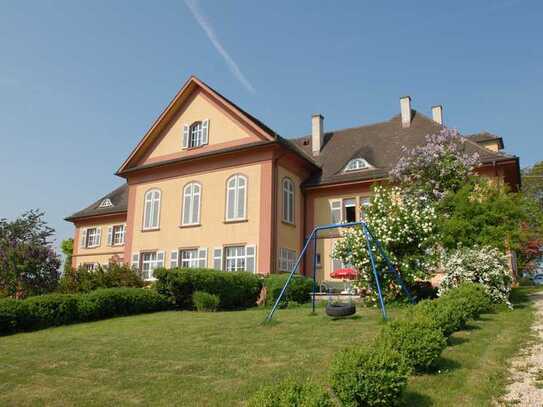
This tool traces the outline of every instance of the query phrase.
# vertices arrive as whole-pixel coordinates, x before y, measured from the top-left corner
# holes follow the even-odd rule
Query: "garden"
[[[381,272],[379,282],[389,308],[389,319],[384,321],[377,310],[377,285],[371,271],[368,247],[362,228],[347,228],[335,245],[333,256],[358,270],[357,286],[365,303],[352,318],[329,319],[322,309],[310,316],[311,280],[298,276],[288,286],[276,321],[263,325],[266,312],[278,296],[287,278],[283,274],[264,277],[241,272],[227,273],[205,269],[155,269],[156,282],[147,287],[135,269],[114,264],[93,270],[71,269],[69,260],[62,274],[58,270],[61,263],[50,242],[51,232],[39,212],[31,211],[12,223],[0,219],[0,297],[0,302],[1,404],[164,404],[278,406],[488,405],[499,396],[507,378],[508,359],[527,343],[534,313],[528,295],[537,288],[512,288],[516,285],[507,254],[517,252],[520,270],[528,270],[541,259],[542,212],[538,194],[511,192],[503,182],[473,175],[480,158],[464,153],[463,140],[455,130],[445,129],[439,134],[428,136],[426,145],[406,151],[390,175],[392,183],[376,185],[364,219],[412,291],[416,304],[410,305],[378,252],[374,261]],[[431,289],[427,281],[439,274],[439,288]],[[62,245],[69,259],[71,241]]]

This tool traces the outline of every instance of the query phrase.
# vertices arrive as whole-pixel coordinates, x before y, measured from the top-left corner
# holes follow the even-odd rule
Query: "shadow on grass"
[[[409,406],[425,407],[433,405],[432,399],[425,395],[416,392],[410,391],[406,391],[403,396],[401,405],[406,407]]]
[[[434,368],[432,370],[427,373],[432,374],[436,374],[448,372],[456,370],[462,367],[462,365],[458,362],[454,360],[441,356],[440,356],[436,363]]]
[[[460,345],[469,341],[467,338],[460,337],[454,336],[449,336],[447,340],[447,346],[453,347],[459,345]]]

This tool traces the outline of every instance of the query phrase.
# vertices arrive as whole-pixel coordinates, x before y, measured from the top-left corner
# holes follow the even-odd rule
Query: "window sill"
[[[248,222],[248,219],[235,219],[231,220],[226,220],[222,223],[227,224],[243,223]]]
[[[124,246],[124,242],[122,243],[112,244],[112,247],[120,247]]]
[[[296,225],[294,222],[289,222],[285,220],[282,220],[282,224],[287,225],[285,226],[294,227],[295,229]]]
[[[199,227],[202,225],[199,223],[195,224],[188,224],[184,225],[184,224],[177,226],[180,228],[190,228]]]
[[[159,228],[150,228],[148,229],[141,229],[141,232],[151,232],[158,231],[161,229]]]
[[[101,247],[98,245],[94,245],[96,246],[87,246],[83,248],[85,249],[95,249]]]

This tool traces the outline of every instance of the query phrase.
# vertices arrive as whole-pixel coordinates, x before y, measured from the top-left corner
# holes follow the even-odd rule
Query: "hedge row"
[[[98,320],[118,316],[130,315],[171,309],[172,305],[168,298],[151,290],[136,288],[111,288],[109,289],[101,289],[85,294],[53,294],[31,297],[25,300],[5,299],[0,300],[0,335],[43,328],[80,322]]]
[[[449,291],[436,300],[425,300],[414,306],[404,318],[387,323],[372,345],[368,346],[350,348],[338,353],[332,363],[330,370],[330,386],[336,397],[345,406],[392,406],[400,404],[410,373],[417,371],[425,371],[433,368],[447,344],[447,336],[465,326],[467,320],[477,318],[480,314],[490,311],[492,304],[490,297],[482,286],[471,283],[467,283]],[[331,397],[321,396],[315,400],[315,394],[326,394],[325,388],[317,385],[311,385],[311,392],[306,391],[300,382],[290,380],[262,390],[255,395],[248,404],[266,407],[287,405],[310,406],[332,406]],[[296,403],[287,404],[283,400],[293,400],[295,396]]]
[[[281,301],[281,306],[288,306],[289,303],[295,303],[302,304],[310,301],[313,288],[313,280],[302,276],[297,275],[293,277]],[[272,306],[275,302],[288,278],[288,274],[272,274],[264,279],[264,285],[267,289],[266,304],[268,306]]]

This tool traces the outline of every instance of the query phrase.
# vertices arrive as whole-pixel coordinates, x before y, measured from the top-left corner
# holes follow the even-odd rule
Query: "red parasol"
[[[352,268],[342,268],[332,272],[330,275],[332,278],[341,279],[346,279],[353,280],[357,278],[358,274],[356,270]]]

